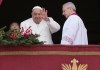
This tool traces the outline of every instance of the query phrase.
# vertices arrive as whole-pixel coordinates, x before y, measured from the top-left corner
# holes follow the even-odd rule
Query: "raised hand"
[[[48,15],[47,16],[48,11],[44,8],[43,7],[42,15],[44,20],[47,20],[45,21],[49,20]]]

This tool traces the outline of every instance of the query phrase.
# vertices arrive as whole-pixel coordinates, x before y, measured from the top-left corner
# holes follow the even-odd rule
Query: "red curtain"
[[[0,0],[0,5],[1,5],[3,0]]]
[[[84,70],[100,70],[99,67],[100,69],[100,47],[99,47],[100,45],[96,46],[97,45],[91,46],[76,46],[78,47],[72,46],[68,47],[67,45],[38,45],[34,46],[29,46],[25,47],[19,46],[20,47],[14,46],[16,47],[5,46],[1,46],[0,49],[0,70],[65,70],[61,68],[63,67],[62,64],[64,64],[65,65],[65,68],[69,68],[68,64],[69,66],[70,64],[70,66],[75,68],[75,64],[73,65],[73,63],[70,62],[74,59],[78,60],[77,61],[79,62],[76,63],[76,67],[79,68],[79,64],[80,65],[80,69],[76,69],[77,70],[82,70],[82,69],[82,68],[86,68],[87,69],[83,69]],[[71,69],[64,69],[66,70],[70,70]],[[75,60],[74,60],[74,64],[75,63]]]

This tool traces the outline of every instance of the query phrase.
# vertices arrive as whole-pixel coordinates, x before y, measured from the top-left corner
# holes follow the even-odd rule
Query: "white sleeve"
[[[54,22],[53,18],[49,17],[49,19],[50,20],[46,21],[48,25],[51,32],[52,33],[56,32],[60,29],[60,25],[55,21]]]
[[[67,22],[68,26],[64,25],[64,28],[62,36],[61,44],[72,44],[74,39],[75,39],[76,33],[77,35],[78,27],[79,27],[78,24],[78,19],[74,17],[75,18],[68,19],[71,21]],[[65,23],[66,25],[66,22]]]

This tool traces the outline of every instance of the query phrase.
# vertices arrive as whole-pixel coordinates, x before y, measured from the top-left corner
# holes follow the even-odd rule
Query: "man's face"
[[[65,6],[63,6],[62,9],[62,15],[63,15],[67,18],[70,14],[70,8],[68,8]]]
[[[34,9],[33,11],[32,9],[32,17],[34,22],[38,24],[41,22],[42,18],[42,10],[38,9]]]
[[[11,30],[19,29],[19,25],[16,23],[12,23],[10,27]]]

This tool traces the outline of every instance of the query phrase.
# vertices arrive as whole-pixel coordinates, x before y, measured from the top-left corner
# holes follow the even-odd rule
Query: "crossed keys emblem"
[[[65,70],[87,70],[88,65],[86,64],[79,64],[79,67],[77,64],[79,61],[74,58],[75,59],[71,60],[72,66],[69,64],[62,64],[62,69]]]

